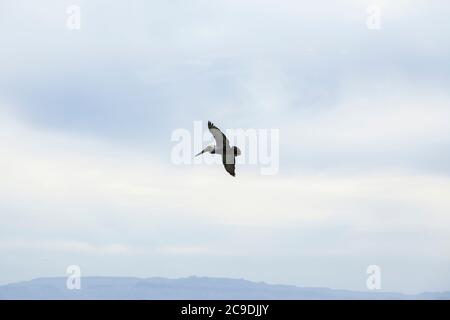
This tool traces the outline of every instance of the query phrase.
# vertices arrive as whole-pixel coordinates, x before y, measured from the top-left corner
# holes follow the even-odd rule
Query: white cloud
[[[444,96],[436,97],[436,93],[416,93],[414,95],[390,96],[363,98],[345,98],[337,105],[327,110],[314,111],[299,118],[292,123],[290,129],[285,130],[285,141],[291,145],[295,142],[301,142],[300,148],[305,144],[312,146],[320,146],[343,149],[359,147],[370,149],[376,149],[404,147],[422,147],[427,143],[449,143],[450,129],[446,120],[450,117],[450,108],[448,104],[450,97]]]
[[[0,272],[0,279],[20,278],[20,267],[38,252],[49,253],[57,261],[66,261],[66,255],[80,259],[105,254],[113,266],[96,259],[90,270],[126,270],[130,273],[145,273],[138,262],[147,261],[153,272],[164,271],[172,261],[174,274],[180,274],[180,264],[187,270],[227,275],[229,268],[220,257],[269,261],[266,268],[249,264],[235,269],[237,277],[254,273],[276,280],[279,272],[285,281],[329,285],[300,277],[297,262],[340,257],[344,269],[354,267],[354,259],[380,257],[391,263],[394,257],[424,261],[432,265],[448,265],[450,193],[450,179],[444,170],[407,168],[402,161],[396,166],[379,165],[378,161],[447,150],[450,135],[447,78],[444,62],[448,45],[441,42],[442,34],[429,25],[418,25],[442,7],[434,5],[423,17],[424,1],[376,1],[312,2],[224,1],[212,5],[210,1],[171,4],[159,2],[110,3],[81,1],[83,28],[78,34],[65,30],[65,3],[17,1],[1,2],[0,34],[4,45],[0,54],[1,101],[11,101],[11,109],[0,108],[0,254],[7,252],[8,272]],[[279,126],[285,155],[294,159],[281,158],[281,176],[261,177],[245,166],[239,167],[237,179],[230,179],[220,165],[172,167],[152,140],[144,149],[100,138],[84,127],[112,127],[121,133],[122,125],[134,126],[144,112],[123,120],[131,108],[156,110],[153,124],[166,120],[172,126],[180,126],[178,120],[190,122],[190,117],[211,116],[241,122],[236,126]],[[120,81],[123,72],[142,86],[136,97],[155,92],[158,98],[135,100],[114,110],[107,102],[136,93]],[[383,5],[383,27],[376,36],[365,29],[366,7],[370,3]],[[148,134],[170,144],[167,126],[159,133],[149,124]],[[67,105],[66,89],[75,97],[87,90],[89,99]],[[317,265],[304,266],[304,275],[333,269]],[[362,158],[354,155],[366,155],[369,170],[355,170]],[[343,172],[336,163],[343,156],[351,169]],[[116,112],[118,121],[103,123],[103,118]],[[100,108],[95,121],[88,111]],[[416,290],[431,290],[424,284],[416,285]],[[399,278],[399,284],[408,283],[407,275]],[[315,161],[327,164],[316,171]],[[417,41],[417,32],[423,32],[423,40]],[[351,283],[351,273],[341,277]],[[425,271],[406,266],[421,275]],[[50,125],[45,121],[68,121]],[[396,260],[397,269],[405,267]],[[273,270],[269,263],[280,264]],[[447,26],[438,18],[439,26]]]
[[[206,223],[248,227],[284,227],[297,226],[303,228],[322,226],[347,226],[355,230],[398,230],[439,229],[443,232],[449,232],[450,220],[447,213],[450,209],[450,179],[442,176],[408,174],[403,172],[374,172],[363,174],[296,174],[288,176],[262,177],[242,169],[237,179],[230,179],[220,166],[192,166],[176,167],[153,160],[148,154],[135,152],[124,154],[118,149],[88,139],[38,131],[15,124],[9,119],[9,136],[1,135],[2,150],[8,150],[0,160],[2,180],[0,186],[4,206],[15,213],[2,210],[3,221],[10,225],[19,237],[24,218],[30,219],[33,227],[47,230],[49,238],[59,228],[71,235],[75,228],[88,228],[94,230],[102,230],[111,223],[113,230],[118,227],[130,234],[150,232],[158,222],[192,214]],[[104,241],[114,244],[113,232]],[[181,224],[174,229],[185,227]],[[364,135],[371,136],[366,130]]]

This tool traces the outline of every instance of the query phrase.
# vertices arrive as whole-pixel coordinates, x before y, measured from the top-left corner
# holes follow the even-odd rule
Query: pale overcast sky
[[[83,275],[100,275],[181,277],[190,275],[232,277],[274,283],[366,290],[366,266],[379,265],[382,270],[382,290],[409,292],[450,290],[450,19],[450,3],[438,0],[382,1],[345,0],[339,1],[200,0],[196,1],[1,0],[0,9],[0,284],[45,276],[64,276],[67,265],[80,265]],[[280,129],[280,170],[276,176],[263,176],[256,165],[240,165],[235,179],[225,174],[221,165],[173,165],[171,133],[180,127],[192,130],[194,120],[213,120],[221,129],[245,128]],[[68,5],[78,5],[81,10],[81,30],[70,30],[66,26]],[[380,30],[367,28],[367,6],[376,4],[381,10]]]

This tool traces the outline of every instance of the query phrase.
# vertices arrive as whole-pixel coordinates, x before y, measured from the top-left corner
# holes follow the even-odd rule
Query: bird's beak
[[[204,150],[202,151],[196,155],[194,156],[196,157],[204,153],[205,151]]]

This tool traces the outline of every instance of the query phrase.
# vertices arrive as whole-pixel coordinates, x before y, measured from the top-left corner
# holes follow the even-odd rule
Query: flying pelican
[[[234,177],[235,175],[235,157],[241,155],[241,151],[237,146],[231,147],[228,139],[212,122],[208,121],[208,128],[211,133],[216,141],[216,145],[214,146],[211,145],[207,147],[195,156],[198,156],[206,152],[213,154],[218,154],[222,156],[222,162],[227,172]]]

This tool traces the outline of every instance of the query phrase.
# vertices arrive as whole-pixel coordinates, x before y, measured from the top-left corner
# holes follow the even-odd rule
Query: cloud
[[[276,257],[281,260],[297,256],[324,257],[374,255],[412,256],[427,259],[438,259],[445,256],[450,245],[448,212],[450,208],[450,181],[447,177],[430,175],[413,175],[400,172],[388,172],[320,175],[314,174],[298,174],[286,176],[262,177],[244,169],[236,181],[222,174],[222,168],[215,166],[194,166],[174,167],[153,158],[144,152],[128,152],[124,154],[122,149],[88,138],[57,134],[28,127],[16,117],[2,113],[2,129],[9,133],[1,138],[2,150],[9,150],[0,160],[2,180],[0,187],[2,252],[20,256],[26,252],[38,250],[54,256],[69,254],[83,261],[83,256],[106,255],[118,259],[125,254],[137,258],[179,261],[187,257],[243,258],[251,252],[257,259]],[[216,274],[226,270],[214,269]]]
[[[59,266],[80,261],[92,272],[177,276],[184,272],[236,276],[291,283],[359,288],[365,284],[353,273],[378,259],[397,278],[386,285],[393,290],[428,290],[445,287],[449,272],[438,269],[448,265],[449,230],[449,146],[448,45],[441,37],[449,22],[440,13],[449,5],[416,1],[346,1],[339,3],[286,1],[280,3],[253,1],[193,1],[189,3],[79,1],[82,11],[82,31],[72,33],[65,28],[66,6],[74,1],[56,2],[3,1],[0,5],[2,49],[0,53],[0,211],[0,252],[8,253],[1,281],[45,274]],[[262,177],[250,166],[239,166],[239,178],[231,181],[220,166],[174,166],[170,163],[171,133],[178,128],[191,128],[194,119],[213,120],[227,128],[280,128],[281,153],[280,176]],[[365,27],[367,4],[381,4],[383,11],[382,29],[375,33]],[[403,273],[405,268],[426,277],[427,270],[436,270],[435,278],[422,283],[410,282],[411,273]],[[36,270],[23,271],[32,259],[39,261],[42,252],[52,263],[36,262]],[[336,264],[342,277],[336,278]]]

